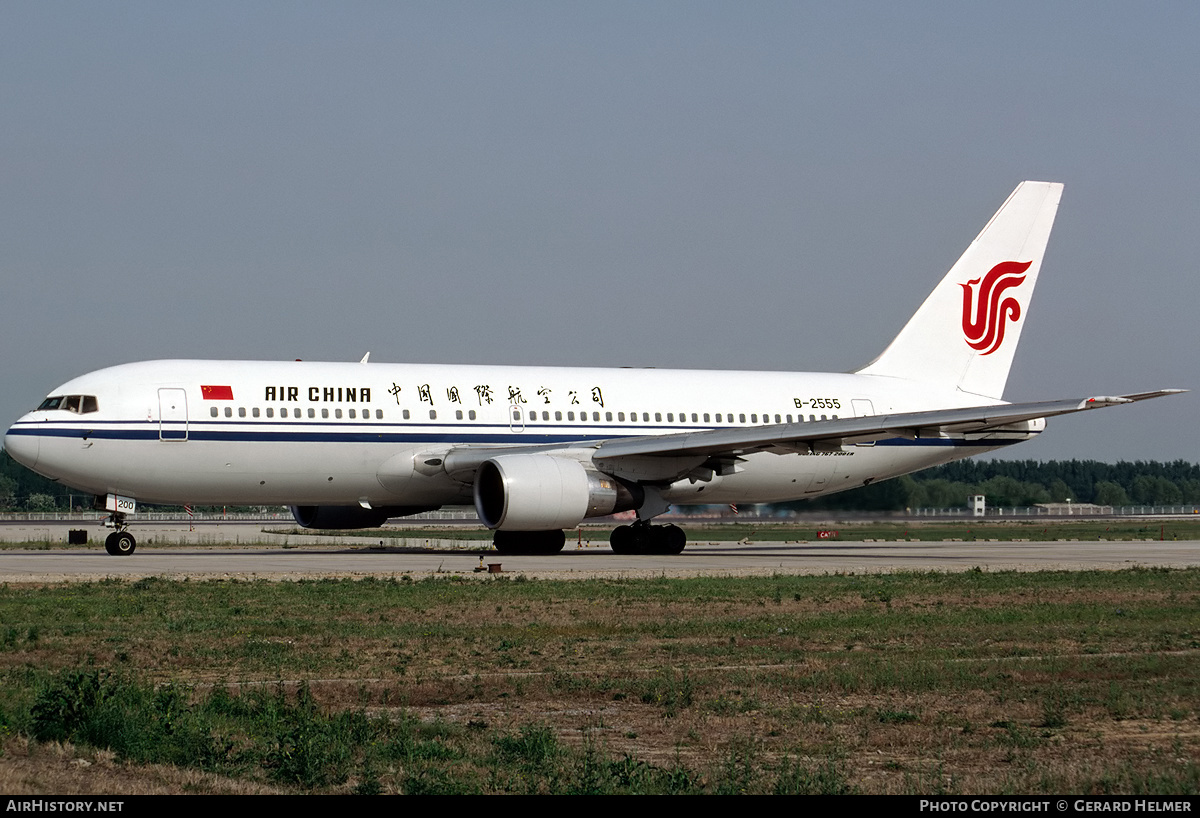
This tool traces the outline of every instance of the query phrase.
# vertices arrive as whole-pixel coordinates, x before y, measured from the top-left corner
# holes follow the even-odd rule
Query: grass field
[[[902,574],[553,582],[502,578],[280,582],[146,580],[0,588],[0,790],[7,792],[236,792],[1198,793],[1200,783],[1200,570],[1139,570],[1118,572]]]

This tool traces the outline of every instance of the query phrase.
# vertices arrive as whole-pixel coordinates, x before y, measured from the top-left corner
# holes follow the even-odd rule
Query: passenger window
[[[432,409],[430,410],[429,411],[429,418],[432,420],[436,420],[437,416],[436,410]]]
[[[210,414],[213,418],[218,417],[218,408],[214,406],[210,408]]]
[[[461,410],[457,410],[456,409],[455,414],[457,420],[462,420],[463,418],[463,413]]]
[[[326,408],[322,408],[321,413],[321,417],[326,420],[329,416],[329,410]]]
[[[469,420],[473,420],[472,421],[476,420],[477,415],[475,410],[469,410],[468,414]]]
[[[383,414],[382,410],[378,409],[376,411],[376,419],[378,420],[382,420],[383,418]]]
[[[568,419],[569,421],[573,421],[575,419],[574,412],[572,411],[568,411]]]
[[[694,423],[698,422],[698,418],[697,413],[692,413],[691,416],[691,421]],[[707,415],[705,419],[707,420]]]
[[[266,410],[266,415],[269,419],[274,417],[274,409],[270,407],[269,406]]]
[[[607,422],[611,422],[613,419],[613,413],[611,412],[606,412],[605,414],[605,418]]]
[[[336,408],[334,413],[335,415],[335,419],[341,419],[343,415],[342,408]],[[407,413],[406,416],[407,418]]]
[[[555,420],[557,421],[561,421],[562,419],[562,415],[561,411],[555,411]]]
[[[542,413],[542,419],[543,421],[547,421],[550,419],[549,414],[549,412],[544,410]]]
[[[252,407],[252,416],[256,418],[260,417],[260,410],[258,407],[254,407],[253,409]]]
[[[661,422],[662,418],[661,413],[657,412],[656,412],[654,416],[655,418],[655,422]]]
[[[410,419],[410,410],[404,409],[402,412],[402,419],[406,420]],[[342,410],[337,410],[337,416],[340,417],[340,411]]]
[[[349,409],[348,412],[348,418],[351,419],[356,419],[356,410],[354,409]]]
[[[599,422],[600,420],[600,413],[598,412],[593,412],[593,421],[595,422]]]
[[[706,423],[710,422],[710,416],[708,413],[704,413],[703,418],[704,422]]]
[[[624,422],[625,420],[625,414],[622,412],[618,412],[618,421],[620,422]]]
[[[232,408],[230,407],[225,407],[224,413],[227,418],[232,417]]]
[[[667,413],[667,422],[674,422],[674,418],[673,413]]]
[[[280,418],[284,418],[288,417],[288,409],[286,408],[281,408],[280,411]]]
[[[310,407],[307,411],[307,415],[311,420],[311,418],[315,418],[315,409],[311,408]]]

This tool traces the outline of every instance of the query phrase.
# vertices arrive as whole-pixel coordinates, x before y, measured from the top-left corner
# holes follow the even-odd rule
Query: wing
[[[445,454],[444,470],[467,482],[484,461],[503,453],[550,453],[561,449],[590,450],[592,462],[602,471],[627,472],[623,465],[638,462],[637,472],[652,482],[672,479],[710,458],[734,458],[762,450],[782,454],[806,451],[834,450],[843,445],[899,438],[911,439],[936,438],[946,434],[1002,434],[1006,428],[1025,421],[1132,403],[1186,391],[1177,388],[1118,396],[1100,396],[1081,399],[995,405],[796,423],[727,428],[662,435],[621,437],[597,441],[509,447],[458,445]]]
[[[1182,392],[1187,390],[1161,390],[1122,396],[1100,396],[1074,400],[992,405],[960,409],[939,410],[776,425],[729,428],[659,436],[618,438],[601,442],[592,460],[599,461],[628,456],[667,455],[738,455],[765,450],[791,452],[897,438],[915,439],[939,437],[943,434],[985,433],[1026,421],[1130,403]]]

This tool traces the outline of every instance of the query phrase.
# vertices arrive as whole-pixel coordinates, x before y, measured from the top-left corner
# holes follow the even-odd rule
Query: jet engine
[[[610,514],[640,507],[645,495],[638,485],[625,482],[587,467],[577,460],[546,454],[515,454],[497,456],[483,463],[477,472],[474,484],[475,506],[480,518],[488,528],[510,531],[540,531],[575,527],[585,518]]]

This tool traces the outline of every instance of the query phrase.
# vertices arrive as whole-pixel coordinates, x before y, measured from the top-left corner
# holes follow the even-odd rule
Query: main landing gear
[[[565,544],[565,530],[529,531],[511,531],[497,530],[494,534],[493,543],[498,553],[509,555],[547,555],[560,552]]]
[[[640,520],[630,525],[623,525],[614,529],[610,537],[610,545],[614,553],[626,555],[674,555],[682,553],[686,545],[686,534],[680,527],[673,525],[653,525]]]
[[[104,522],[105,526],[112,527],[116,529],[113,533],[109,534],[105,541],[105,549],[109,555],[118,556],[129,556],[134,553],[136,546],[136,541],[132,534],[127,530],[124,513],[114,512]]]
[[[682,553],[686,545],[686,534],[680,527],[673,525],[652,525],[644,521],[639,521],[629,525],[623,525],[614,529],[609,540],[613,553],[625,555],[674,555]],[[494,534],[493,543],[498,553],[508,555],[548,555],[560,552],[565,544],[565,532],[561,530],[535,531],[514,531],[496,530]]]

